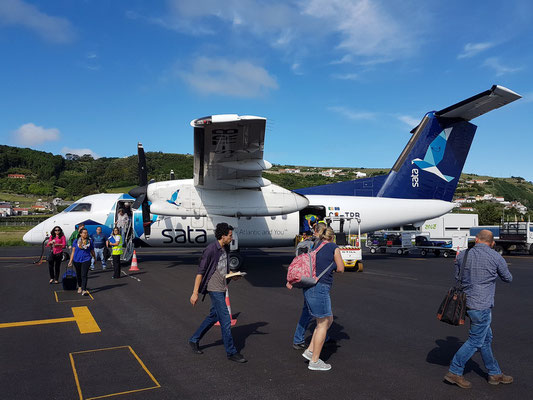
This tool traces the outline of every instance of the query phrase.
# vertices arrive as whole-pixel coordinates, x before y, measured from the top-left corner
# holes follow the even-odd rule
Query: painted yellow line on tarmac
[[[73,317],[68,317],[64,318],[49,319],[39,320],[27,321],[7,323],[2,323],[0,324],[0,328],[19,327],[24,326],[28,326],[48,324],[68,322],[72,322],[77,320]]]
[[[6,323],[0,323],[0,328],[5,328],[40,325],[69,322],[76,322],[81,334],[102,332],[86,305],[81,307],[72,307],[73,317],[37,320]]]
[[[72,307],[72,311],[76,320],[79,329],[81,334],[92,333],[97,333],[101,331],[98,325],[94,319],[87,306],[80,307]]]
[[[38,257],[34,255],[35,256],[12,256],[10,257],[6,256],[0,257],[0,260],[6,260],[23,259],[35,259]]]

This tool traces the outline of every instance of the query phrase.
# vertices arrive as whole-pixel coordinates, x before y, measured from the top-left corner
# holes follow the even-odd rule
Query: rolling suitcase
[[[62,277],[62,281],[63,289],[66,290],[76,290],[77,286],[77,280],[75,270],[67,267],[67,269],[65,273],[64,273]]]

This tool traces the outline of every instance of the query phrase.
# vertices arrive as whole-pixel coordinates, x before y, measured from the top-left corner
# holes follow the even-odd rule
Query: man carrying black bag
[[[513,378],[503,374],[492,352],[491,310],[494,305],[495,283],[497,275],[503,282],[512,282],[512,276],[503,257],[493,250],[494,242],[492,231],[482,230],[476,235],[476,244],[469,252],[467,261],[463,267],[461,286],[466,295],[467,301],[467,314],[471,321],[468,339],[455,354],[450,365],[449,372],[445,375],[444,380],[450,383],[455,384],[462,388],[470,388],[472,384],[463,377],[463,373],[466,363],[479,350],[489,375],[488,383],[494,385],[501,383],[508,384],[513,382]],[[455,265],[455,277],[458,282],[461,278],[459,274],[464,255],[462,251],[457,257]]]

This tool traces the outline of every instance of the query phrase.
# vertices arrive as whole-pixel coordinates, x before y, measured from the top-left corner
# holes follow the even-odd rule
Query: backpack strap
[[[335,261],[332,261],[328,267],[317,276],[317,283],[321,278],[321,277],[325,275],[325,274],[331,267],[331,266],[335,264]],[[323,241],[322,242],[316,250],[313,251],[316,251],[318,253],[322,248],[324,246],[329,243]]]

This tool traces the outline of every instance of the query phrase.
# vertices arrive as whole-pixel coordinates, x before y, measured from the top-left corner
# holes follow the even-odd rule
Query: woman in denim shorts
[[[327,243],[316,253],[316,272],[317,276],[326,269],[330,269],[320,279],[315,286],[303,290],[305,301],[311,315],[316,318],[317,323],[309,347],[303,352],[303,357],[310,361],[308,367],[311,370],[325,371],[331,369],[331,365],[325,363],[319,358],[326,336],[327,332],[333,321],[333,316],[331,308],[330,291],[333,280],[333,271],[340,272],[344,272],[344,264],[338,246],[333,242],[334,238],[334,232],[332,228],[328,227],[320,236],[322,243]]]

